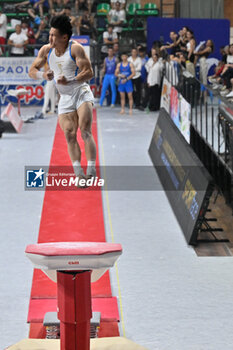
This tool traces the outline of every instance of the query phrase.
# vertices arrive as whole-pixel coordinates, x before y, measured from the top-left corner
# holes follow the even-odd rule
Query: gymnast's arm
[[[41,79],[52,80],[54,76],[53,72],[51,70],[47,70],[43,72],[39,70],[46,64],[47,60],[47,57],[50,49],[50,45],[48,44],[46,45],[44,45],[39,51],[38,55],[32,64],[29,70],[29,76],[33,79]]]
[[[71,46],[71,53],[75,60],[77,65],[79,68],[79,72],[75,78],[76,80],[80,82],[84,82],[92,78],[94,74],[93,71],[91,64],[91,63],[85,52],[83,48],[80,44],[76,43]]]

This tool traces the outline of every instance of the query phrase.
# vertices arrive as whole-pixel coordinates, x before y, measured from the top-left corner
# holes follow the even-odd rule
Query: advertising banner
[[[43,104],[44,92],[44,86],[40,84],[41,85],[0,85],[0,105],[2,106],[6,105],[10,102],[14,104],[17,103],[17,98],[12,96],[8,96],[8,90],[16,89],[20,89],[25,88],[28,92],[28,94],[23,96],[19,96],[20,100],[22,106],[35,105],[41,105]]]
[[[161,108],[164,108],[169,114],[170,112],[170,100],[171,88],[171,84],[164,76],[163,83],[161,97]]]
[[[83,36],[85,35],[82,36],[74,35],[70,38],[75,41],[76,41],[82,45],[84,49],[86,54],[87,54],[88,58],[90,58],[90,37],[88,36]]]
[[[180,125],[179,110],[179,95],[177,90],[173,87],[171,87],[170,104],[170,112],[171,118],[177,127],[180,129]]]
[[[190,143],[190,127],[191,109],[191,105],[184,99],[182,95],[180,95],[180,130],[182,134],[185,138],[188,143]]]
[[[21,84],[28,85],[36,85],[41,84],[43,80],[35,80],[30,78],[28,74],[29,70],[30,67],[35,58],[36,57],[0,57],[0,73],[1,79],[0,84],[3,85],[17,85]]]

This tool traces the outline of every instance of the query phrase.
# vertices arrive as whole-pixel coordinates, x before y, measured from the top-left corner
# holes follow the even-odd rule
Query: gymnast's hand
[[[50,81],[53,80],[54,76],[54,72],[51,70],[49,70],[45,72],[44,75],[45,79]]]
[[[61,75],[63,76],[59,76],[57,80],[58,85],[59,84],[66,85],[68,84],[68,81],[65,76]]]

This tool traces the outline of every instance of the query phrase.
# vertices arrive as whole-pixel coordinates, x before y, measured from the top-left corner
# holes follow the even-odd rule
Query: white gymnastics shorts
[[[91,102],[94,106],[94,97],[89,85],[85,83],[80,86],[79,87],[74,89],[74,91],[72,95],[66,95],[60,94],[60,99],[58,105],[58,115],[68,113],[75,111],[85,102]]]

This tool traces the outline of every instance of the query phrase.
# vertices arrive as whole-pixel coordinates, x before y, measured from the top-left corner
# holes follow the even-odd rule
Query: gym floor
[[[151,350],[232,350],[233,338],[232,326],[233,304],[232,294],[233,286],[233,266],[231,257],[198,257],[193,248],[187,245],[182,232],[172,211],[165,194],[160,187],[155,171],[150,167],[150,183],[156,190],[144,190],[142,186],[137,190],[104,190],[102,193],[106,234],[107,240],[121,243],[123,247],[123,254],[115,268],[111,270],[111,276],[113,295],[118,296],[118,304],[121,317],[120,333]],[[44,191],[24,191],[24,165],[48,165],[50,158],[57,119],[55,115],[50,115],[44,120],[38,120],[31,124],[24,124],[21,134],[4,134],[0,142],[0,163],[1,207],[0,213],[1,231],[0,260],[0,327],[1,331],[0,349],[4,349],[22,339],[28,337],[28,327],[26,323],[33,270],[29,261],[25,258],[24,251],[27,244],[37,242]],[[109,166],[135,166],[144,167],[151,166],[148,150],[158,113],[143,113],[135,111],[133,116],[119,114],[120,108],[111,109],[104,107],[97,110],[100,165]],[[36,108],[22,108],[22,115],[35,115]]]

